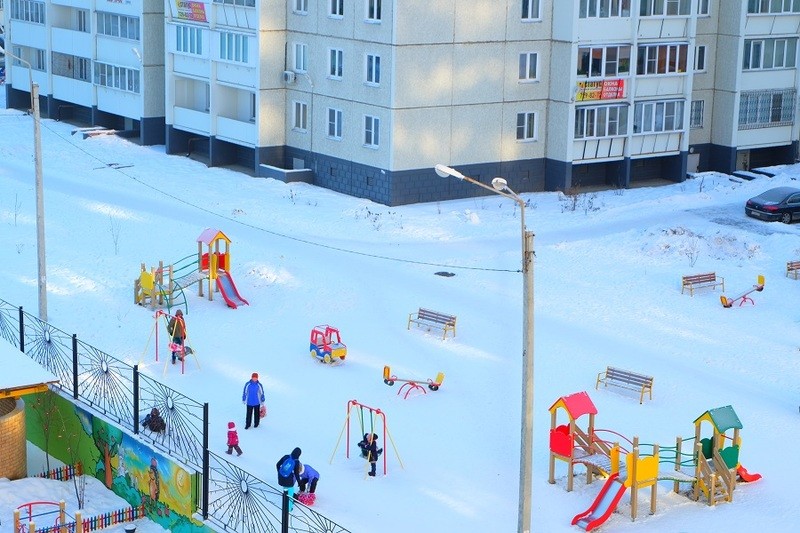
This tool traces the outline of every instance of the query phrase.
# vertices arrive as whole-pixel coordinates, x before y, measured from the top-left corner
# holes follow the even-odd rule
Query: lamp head
[[[436,164],[434,168],[438,176],[442,177],[446,177],[450,176],[462,180],[466,177],[463,174],[452,168],[441,164]]]
[[[509,188],[508,187],[507,180],[501,177],[494,177],[491,183],[494,189],[498,191],[503,191]]]

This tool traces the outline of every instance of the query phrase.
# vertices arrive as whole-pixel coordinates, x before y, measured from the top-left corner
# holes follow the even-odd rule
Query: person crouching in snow
[[[319,477],[319,472],[309,465],[307,464],[301,464],[299,474],[297,478],[300,492],[297,496],[297,499],[302,503],[309,506],[313,505],[315,501],[315,492]],[[308,492],[306,492],[306,488],[308,488]]]
[[[242,455],[242,451],[239,445],[239,441],[238,434],[235,428],[235,423],[231,421],[228,423],[227,444],[228,448],[226,453],[230,455],[235,448],[238,457]]]
[[[361,450],[361,454],[370,464],[371,469],[368,475],[374,477],[376,474],[376,464],[379,456],[383,451],[382,447],[380,450],[377,446],[378,435],[374,433],[366,433],[362,441],[357,444]]]

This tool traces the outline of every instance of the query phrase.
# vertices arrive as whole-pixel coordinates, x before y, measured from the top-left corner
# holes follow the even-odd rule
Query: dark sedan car
[[[787,224],[800,219],[800,189],[785,186],[771,189],[757,196],[750,199],[746,202],[745,211],[748,216],[768,221],[780,221]]]

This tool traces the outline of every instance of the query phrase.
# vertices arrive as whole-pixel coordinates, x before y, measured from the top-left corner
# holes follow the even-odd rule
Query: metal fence
[[[90,345],[38,318],[0,299],[0,336],[59,378],[58,389],[66,396],[115,422],[122,429],[137,435],[168,456],[196,468],[200,475],[200,500],[196,506],[204,519],[225,531],[245,533],[291,532],[302,533],[349,533],[347,529],[300,503],[293,501],[292,512],[288,511],[289,503],[285,492],[268,484],[223,458],[209,451],[209,404],[197,402],[140,371],[136,365],[132,366]],[[156,407],[166,422],[166,431],[157,433],[139,428],[140,413],[146,413]]]

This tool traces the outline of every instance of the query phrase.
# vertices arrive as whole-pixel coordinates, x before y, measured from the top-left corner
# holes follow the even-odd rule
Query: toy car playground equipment
[[[416,390],[420,391],[424,394],[428,394],[424,387],[419,384],[421,380],[406,379],[398,378],[394,375],[391,374],[390,366],[386,365],[383,370],[383,380],[386,385],[393,386],[395,382],[403,382],[396,395],[400,395],[403,391],[406,386],[407,388],[404,397],[406,399],[411,391]],[[437,391],[441,385],[444,379],[444,372],[439,372],[435,379],[426,379],[427,388],[433,391]]]
[[[720,296],[720,300],[724,308],[730,308],[738,301],[740,307],[747,303],[754,305],[756,304],[749,295],[754,292],[760,292],[764,290],[765,278],[763,275],[758,275],[757,279],[757,283],[750,288],[734,298],[728,298],[723,295]]]
[[[750,474],[739,462],[740,437],[739,432],[742,426],[732,407],[727,406],[709,410],[695,420],[695,436],[685,439],[677,437],[675,447],[662,447],[657,444],[641,444],[637,436],[630,440],[615,431],[595,428],[596,408],[585,391],[560,398],[550,407],[551,416],[549,482],[554,485],[556,459],[568,463],[567,490],[572,491],[575,465],[580,464],[585,467],[587,484],[596,476],[605,477],[605,482],[600,492],[589,508],[572,519],[572,524],[589,531],[604,523],[614,511],[625,492],[630,489],[631,520],[635,520],[638,512],[638,489],[651,488],[650,515],[655,513],[657,502],[657,482],[672,481],[674,492],[679,492],[680,483],[692,483],[692,489],[688,494],[696,501],[703,495],[710,506],[722,501],[731,501],[737,481],[756,481],[762,477],[758,474]],[[560,410],[566,413],[568,420],[565,424],[557,424]],[[712,431],[710,437],[702,438],[705,423],[709,423]],[[588,426],[584,431],[577,422],[588,414]],[[661,469],[666,463],[672,468]],[[732,435],[725,434],[732,429]],[[620,445],[620,438],[626,444]]]
[[[173,306],[184,306],[184,311],[188,313],[188,306],[184,292],[186,288],[197,282],[199,296],[204,297],[204,281],[207,282],[208,300],[213,301],[213,292],[219,292],[228,306],[234,309],[241,305],[250,304],[240,294],[229,272],[231,263],[230,254],[230,239],[221,231],[211,228],[206,228],[197,239],[197,254],[192,254],[166,266],[160,261],[158,267],[147,268],[142,262],[140,275],[134,282],[134,302],[139,305],[150,305],[152,309],[165,305],[170,313]]]
[[[326,364],[341,364],[345,359],[347,352],[347,348],[345,344],[341,342],[340,332],[337,328],[327,325],[318,325],[311,330],[310,337],[310,352],[311,356]]]
[[[404,469],[404,466],[398,452],[395,444],[388,429],[385,413],[381,409],[370,407],[355,400],[348,401],[346,419],[329,462],[332,463],[343,434],[347,432],[346,443],[346,457],[349,458],[351,436],[351,418],[354,411],[358,415],[359,427],[358,439],[353,440],[356,442],[366,433],[373,433],[378,435],[379,440],[388,438],[400,466]],[[388,475],[387,464],[387,455],[384,449],[383,458],[383,474]],[[380,425],[376,427],[376,419],[380,419]],[[370,466],[365,463],[365,478],[366,476],[366,469]],[[379,428],[382,433],[378,434]],[[365,415],[369,415],[367,420]],[[388,448],[385,444],[383,448]]]

